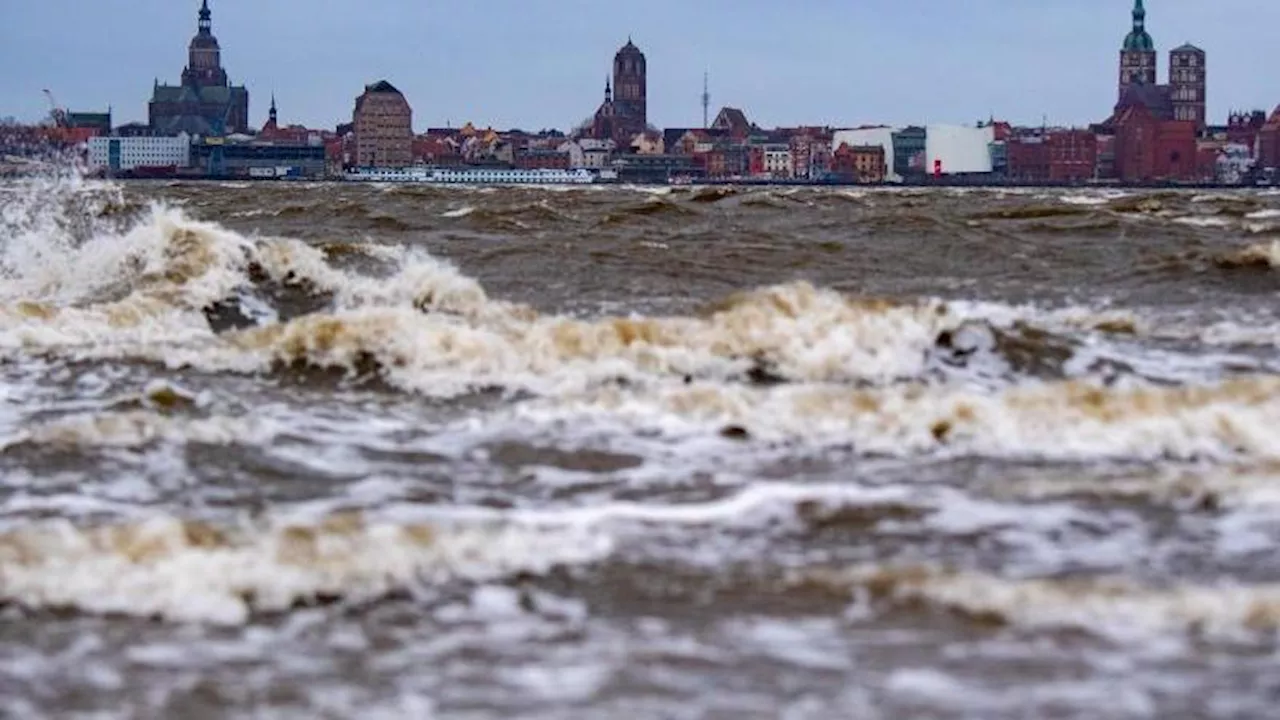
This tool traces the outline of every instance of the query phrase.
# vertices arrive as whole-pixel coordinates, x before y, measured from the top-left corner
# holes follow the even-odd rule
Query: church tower
[[[1119,98],[1123,98],[1126,91],[1131,84],[1143,84],[1153,86],[1157,84],[1157,58],[1154,42],[1145,27],[1146,12],[1142,0],[1135,0],[1132,16],[1133,22],[1132,29],[1125,39],[1120,54],[1118,93]]]
[[[1206,52],[1188,43],[1171,51],[1169,62],[1169,80],[1174,110],[1174,119],[1196,122],[1198,130],[1203,130],[1206,123],[1206,102],[1207,80]]]
[[[615,55],[613,78],[613,97],[619,108],[619,114],[625,114],[632,123],[637,126],[637,132],[643,131],[647,123],[647,72],[645,55],[629,40]]]
[[[212,31],[211,12],[208,5],[208,0],[203,1],[198,17],[198,31],[189,44],[189,57],[187,66],[182,75],[182,84],[197,88],[208,87],[228,87],[227,74],[221,65],[220,46]]]

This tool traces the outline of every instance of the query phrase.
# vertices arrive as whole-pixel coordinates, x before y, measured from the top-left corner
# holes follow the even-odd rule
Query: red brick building
[[[1162,119],[1146,104],[1136,102],[1126,104],[1115,119],[1115,173],[1121,182],[1138,182],[1195,179],[1197,167],[1197,127],[1195,121]]]
[[[851,146],[843,142],[832,155],[831,171],[842,180],[850,180],[860,183],[884,183],[887,171],[884,147],[879,145],[865,145]]]
[[[1077,183],[1092,179],[1095,175],[1098,152],[1097,136],[1089,130],[1065,130],[1050,133],[1046,140],[1048,181],[1055,183]]]
[[[569,153],[550,149],[537,149],[518,152],[515,156],[515,166],[520,169],[569,169],[571,162]]]
[[[730,107],[724,107],[719,112],[712,123],[711,128],[724,131],[733,139],[741,141],[746,139],[750,134],[753,128],[742,109]]]
[[[1261,110],[1255,110],[1251,112],[1232,112],[1229,116],[1226,132],[1228,143],[1244,145],[1252,149],[1255,148],[1258,135],[1267,121],[1266,113]]]
[[[1174,120],[1187,120],[1195,122],[1198,130],[1203,130],[1206,124],[1207,65],[1206,54],[1203,50],[1188,43],[1170,52],[1169,81],[1174,108]]]
[[[1007,176],[1013,181],[1029,183],[1040,183],[1047,182],[1049,178],[1049,149],[1044,137],[1038,135],[1029,137],[1012,137],[1006,142]]]
[[[1258,166],[1262,168],[1280,168],[1280,106],[1278,106],[1258,133]]]
[[[404,167],[412,164],[412,111],[403,94],[386,80],[366,86],[363,94],[356,99],[353,117],[356,164],[363,167]]]
[[[303,145],[309,143],[313,136],[319,136],[320,132],[314,132],[301,125],[290,125],[282,128],[278,123],[278,114],[274,95],[271,101],[267,122],[256,136],[256,140],[260,142],[284,145]]]

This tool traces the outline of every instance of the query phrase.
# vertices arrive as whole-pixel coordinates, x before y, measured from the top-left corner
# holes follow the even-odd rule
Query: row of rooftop
[[[662,181],[677,177],[798,181],[917,182],[944,175],[980,181],[1067,183],[1102,182],[1249,182],[1272,179],[1280,166],[1280,108],[1269,117],[1261,111],[1231,114],[1226,125],[1207,122],[1208,65],[1206,52],[1188,43],[1169,52],[1167,85],[1157,83],[1158,60],[1142,0],[1135,0],[1131,27],[1120,48],[1117,102],[1106,118],[1085,128],[1020,128],[992,120],[969,126],[760,128],[740,108],[726,107],[701,127],[657,129],[647,122],[647,57],[630,39],[615,55],[601,105],[589,118],[568,132],[507,130],[471,125],[413,131],[413,111],[407,98],[387,79],[368,84],[355,102],[351,121],[326,130],[280,123],[274,96],[264,126],[250,127],[248,89],[229,83],[207,0],[202,0],[187,63],[178,86],[154,82],[148,122],[113,127],[111,113],[55,113],[53,127],[24,132],[0,127],[0,154],[21,154],[51,145],[77,149],[87,162],[108,172],[226,177],[261,175],[336,177],[352,167],[491,166],[526,168],[612,168],[624,179]],[[113,143],[90,142],[95,136],[116,138]]]

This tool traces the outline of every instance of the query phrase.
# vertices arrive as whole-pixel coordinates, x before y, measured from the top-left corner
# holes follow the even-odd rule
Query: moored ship
[[[346,172],[343,177],[350,181],[477,185],[543,185],[588,184],[610,180],[606,172],[597,173],[587,169],[522,169],[500,168],[414,168],[362,168]]]

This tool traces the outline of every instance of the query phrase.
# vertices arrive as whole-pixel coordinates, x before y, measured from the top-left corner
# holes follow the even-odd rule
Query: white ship
[[[563,185],[588,184],[610,179],[611,172],[603,171],[599,174],[587,169],[517,169],[495,168],[434,168],[413,167],[409,168],[362,168],[345,173],[345,178],[350,181],[402,183],[456,184],[471,185]]]

